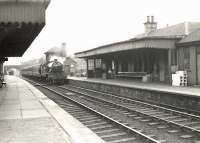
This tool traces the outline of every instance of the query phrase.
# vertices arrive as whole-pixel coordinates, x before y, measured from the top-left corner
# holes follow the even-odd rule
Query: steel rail
[[[116,106],[123,108],[132,112],[134,112],[138,114],[142,114],[141,115],[150,117],[157,120],[162,121],[169,124],[170,123],[175,126],[179,128],[182,128],[183,130],[186,129],[190,131],[194,132],[199,135],[200,135],[200,130],[195,129],[190,127],[179,124],[172,121],[166,120],[163,119],[152,115],[146,114],[148,113],[143,113],[139,111],[134,110],[122,105],[119,105],[119,104],[108,101],[101,98],[96,97],[92,96],[89,95],[81,92],[70,89],[65,87],[59,86],[59,87],[70,91],[73,92],[86,96],[91,97],[89,98],[97,99],[102,101],[113,105]]]
[[[89,91],[94,92],[101,94],[109,95],[110,96],[124,100],[125,100],[141,104],[151,107],[161,110],[161,109],[165,111],[167,111],[171,113],[175,113],[180,115],[183,116],[187,116],[185,117],[191,116],[193,118],[199,119],[200,121],[200,116],[195,115],[179,111],[163,107],[155,105],[140,101],[128,98],[116,96],[116,95],[110,93],[102,92],[90,89],[88,89],[80,87],[69,85],[75,88],[77,88]]]
[[[146,106],[147,107],[153,107],[153,109],[157,109],[162,110],[169,112],[173,114],[175,113],[181,116],[182,117],[186,117],[191,116],[191,118],[199,119],[200,117],[195,115],[182,112],[170,109],[164,108],[166,107],[162,107],[155,105],[151,105],[151,104],[140,101],[135,100],[126,98],[124,97],[119,97],[113,94],[108,93],[104,92],[100,92],[95,90],[89,89],[87,89],[80,87],[75,86],[74,88],[77,88],[96,93],[102,94],[104,96],[105,94],[110,96],[113,97],[123,100],[134,102],[138,104],[142,104]],[[161,120],[165,122],[170,123],[176,126],[177,127],[184,129],[186,129],[199,134],[200,132],[200,131],[193,128],[191,128],[187,126],[182,125],[171,121],[164,120],[160,118],[143,113],[137,111],[136,113],[142,114],[148,116],[157,120]],[[114,121],[115,121],[116,124],[121,125],[125,128],[127,129],[134,130],[134,133],[138,134],[137,133],[137,132],[142,135],[147,136],[138,131],[131,128],[115,120],[110,118],[111,117],[106,116],[108,118],[106,119],[110,119]],[[120,104],[121,108],[123,108],[130,111],[135,112],[135,110],[128,108]],[[95,99],[97,98],[92,97],[94,96],[90,96],[86,94],[80,92],[77,94],[80,94],[88,96]],[[112,104],[116,106],[120,106],[118,104],[110,102],[109,104]],[[35,82],[33,83],[36,83],[36,86],[39,85],[43,87],[45,86],[40,84],[39,84]],[[102,99],[97,99],[102,101],[107,103],[109,102]],[[70,90],[70,91],[78,93],[77,92],[77,91]],[[94,110],[92,108],[90,109],[94,111],[92,112],[97,112]],[[63,97],[67,98],[64,94]],[[154,140],[153,138],[149,137],[149,138]],[[159,143],[159,141],[155,140],[156,141]],[[100,111],[99,114],[100,115],[101,115]],[[105,116],[105,115],[101,114],[104,116]],[[70,89],[65,89],[68,90]],[[30,81],[32,82],[34,81]],[[60,85],[59,87],[61,87]],[[71,100],[70,98],[69,100]],[[85,106],[84,104],[83,106]]]
[[[124,129],[128,130],[128,132],[133,134],[140,138],[141,139],[142,139],[148,142],[149,143],[160,143],[160,142],[140,132],[125,125],[105,115],[89,107],[88,107],[85,105],[79,102],[68,97],[61,93],[54,90],[50,88],[45,86],[40,86],[56,94],[68,99],[69,100],[79,105],[80,105],[88,110],[89,110],[95,113],[96,114],[97,114],[106,119],[118,125],[119,126],[123,127]]]

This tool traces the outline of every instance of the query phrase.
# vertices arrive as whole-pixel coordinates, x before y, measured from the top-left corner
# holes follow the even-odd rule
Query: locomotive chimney
[[[67,56],[66,49],[66,43],[64,41],[61,46],[61,52],[60,56],[62,57],[66,57]]]

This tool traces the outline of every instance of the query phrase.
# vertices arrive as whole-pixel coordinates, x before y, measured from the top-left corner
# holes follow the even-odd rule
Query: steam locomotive
[[[21,74],[22,76],[31,78],[38,79],[45,81],[46,81],[52,84],[56,84],[61,83],[62,85],[65,81],[66,76],[65,75],[63,68],[63,64],[56,59],[53,61],[47,62],[43,64],[38,64],[31,66],[26,67],[21,70]]]

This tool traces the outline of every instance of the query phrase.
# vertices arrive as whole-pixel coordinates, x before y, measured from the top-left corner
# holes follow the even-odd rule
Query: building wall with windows
[[[177,54],[178,68],[179,70],[183,70],[187,71],[188,77],[188,83],[191,85],[200,85],[200,29],[198,29],[188,35],[180,41],[178,42],[177,47]]]
[[[199,46],[191,45],[189,46],[184,46],[177,48],[177,52],[178,70],[180,70],[187,71],[188,77],[188,83],[191,85],[199,84],[200,76],[199,74],[198,76],[198,71],[200,70],[198,65],[200,57],[200,48]]]
[[[146,81],[147,77],[151,77],[149,81],[156,82],[162,82],[170,84],[172,83],[172,75],[178,71],[187,71],[188,75],[188,82],[190,85],[199,84],[200,86],[200,22],[185,22],[158,29],[153,25],[157,24],[151,16],[151,22],[149,21],[150,17],[147,17],[147,22],[145,22],[145,33],[140,34],[131,39],[123,41],[113,43],[97,47],[96,48],[80,52],[75,54],[77,58],[84,58],[87,62],[87,73],[88,77],[110,77],[108,76],[111,72],[113,76],[109,76],[112,78],[117,78],[134,79],[139,77],[142,81]],[[101,59],[101,62],[97,60],[97,59]],[[152,29],[148,29],[149,26]]]

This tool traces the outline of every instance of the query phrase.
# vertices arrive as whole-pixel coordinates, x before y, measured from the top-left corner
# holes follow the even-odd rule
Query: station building
[[[90,78],[94,77],[97,78],[117,78],[134,79],[146,81],[167,83],[170,84],[171,82],[172,74],[179,70],[186,70],[188,73],[188,82],[192,85],[200,83],[200,71],[197,70],[200,69],[200,64],[196,61],[198,61],[198,46],[192,45],[197,43],[190,40],[194,37],[198,36],[195,33],[199,31],[200,27],[200,22],[185,22],[159,29],[157,29],[157,22],[155,22],[153,16],[147,16],[147,20],[144,24],[145,30],[144,34],[140,34],[133,38],[128,40],[109,44],[85,51],[80,52],[75,54],[76,57],[83,58],[87,61],[87,76]],[[200,40],[199,34],[198,39],[196,40]]]
[[[188,75],[188,79],[190,84],[193,85],[200,85],[200,29],[199,29],[192,32],[187,36],[179,41],[176,45],[177,47],[177,51],[178,63],[177,63],[179,70],[182,70],[187,71]]]

